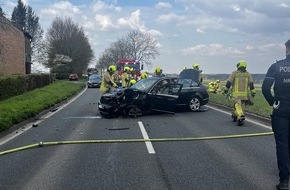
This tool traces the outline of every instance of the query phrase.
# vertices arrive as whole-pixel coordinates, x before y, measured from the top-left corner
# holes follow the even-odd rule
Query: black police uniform
[[[272,64],[268,70],[265,78],[262,85],[262,92],[264,96],[267,101],[273,107],[272,116],[271,114],[272,130],[273,130],[276,143],[276,152],[279,172],[280,182],[287,182],[288,185],[289,178],[290,144],[290,81],[290,55],[287,55],[285,59]],[[271,88],[274,83],[274,96],[271,92]]]

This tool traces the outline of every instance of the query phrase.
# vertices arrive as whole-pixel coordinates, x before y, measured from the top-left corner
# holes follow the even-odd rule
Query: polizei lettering
[[[290,66],[282,66],[284,67],[280,67],[280,72],[290,72]]]
[[[283,83],[290,83],[290,78],[286,79],[285,80],[284,78]]]

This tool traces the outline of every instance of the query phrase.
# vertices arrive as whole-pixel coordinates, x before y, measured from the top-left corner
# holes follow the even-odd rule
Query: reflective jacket
[[[106,93],[110,92],[111,88],[116,87],[117,87],[117,85],[112,78],[112,74],[111,74],[107,71],[106,71],[103,76],[100,88],[100,90],[102,93]]]
[[[232,98],[237,99],[244,100],[248,100],[249,96],[249,87],[252,91],[254,88],[252,75],[244,69],[239,69],[231,73],[230,77],[228,79],[226,85],[227,88],[230,88],[232,85]]]

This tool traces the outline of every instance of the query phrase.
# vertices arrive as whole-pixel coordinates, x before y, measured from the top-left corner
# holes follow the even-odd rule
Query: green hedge
[[[38,88],[45,86],[53,82],[55,78],[55,75],[49,74],[30,74],[28,75],[13,75],[2,77],[0,79],[0,101],[8,98],[14,96],[19,95],[25,92]]]

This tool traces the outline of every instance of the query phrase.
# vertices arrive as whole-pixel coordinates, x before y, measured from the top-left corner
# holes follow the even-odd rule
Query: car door
[[[148,94],[148,97],[150,105],[151,110],[165,113],[169,113],[174,114],[175,112],[176,102],[178,98],[178,96],[181,90],[182,85],[178,84],[172,84],[170,79],[163,79],[159,81],[158,81],[150,91]]]

